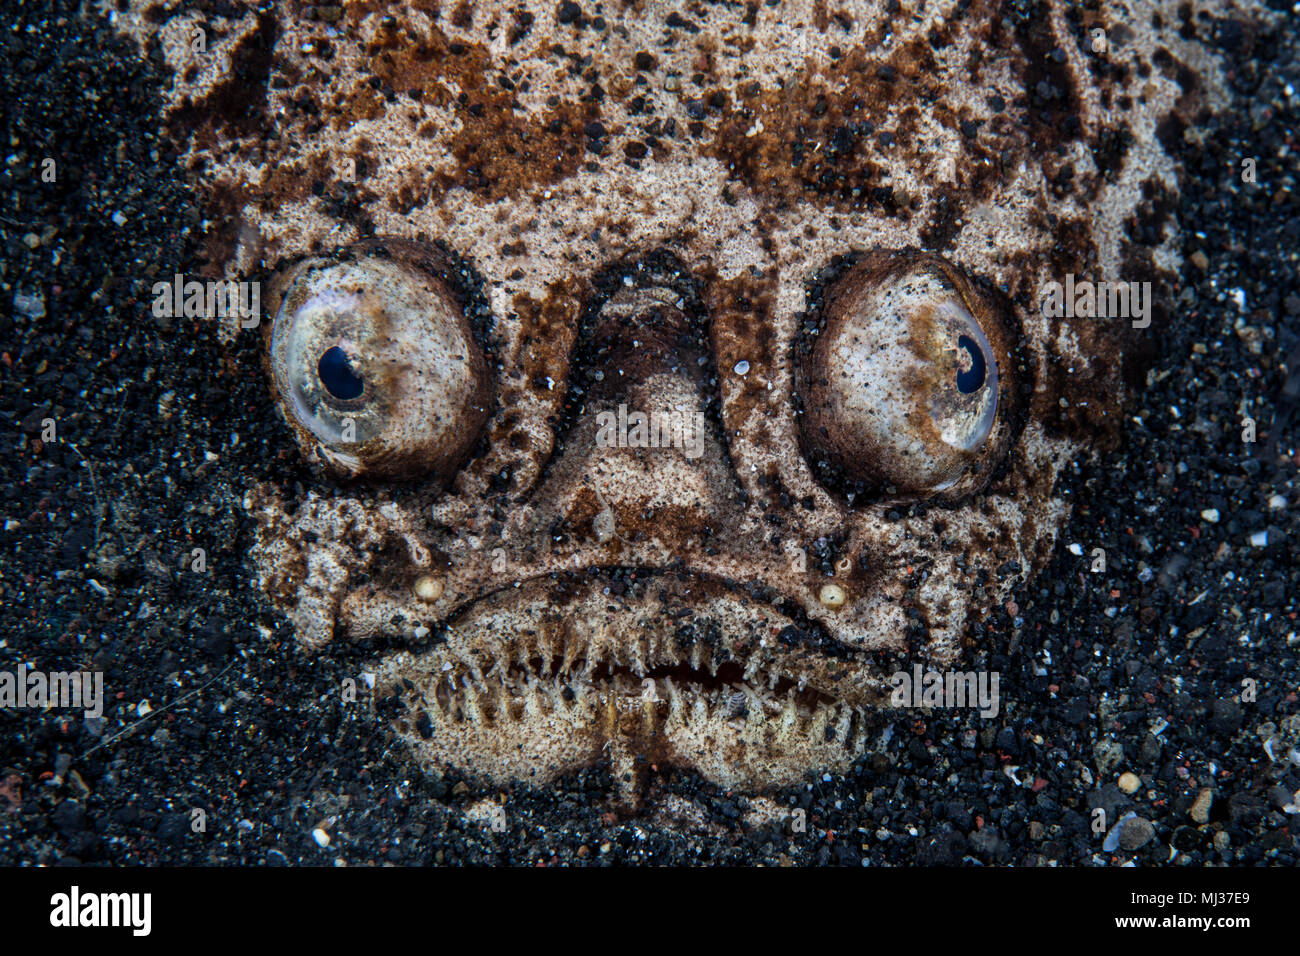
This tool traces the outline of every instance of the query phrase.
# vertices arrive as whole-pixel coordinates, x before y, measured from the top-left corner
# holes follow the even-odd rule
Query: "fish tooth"
[[[680,665],[683,660],[683,652],[671,635],[667,635],[665,640],[661,644],[661,652],[663,662],[672,666]]]
[[[609,657],[609,650],[611,642],[608,628],[604,623],[600,623],[596,627],[589,643],[589,651],[588,656],[594,658],[598,661],[603,661]]]
[[[831,715],[830,708],[824,704],[818,704],[807,727],[806,734],[814,744],[820,745],[824,741],[825,730]]]
[[[542,716],[542,708],[541,697],[536,680],[530,677],[523,692],[523,696],[526,715],[531,718],[536,718]]]
[[[486,689],[486,681],[477,661],[471,653],[463,653],[458,655],[461,662],[467,670],[470,678],[476,687],[481,690]]]
[[[552,671],[554,652],[554,646],[551,636],[551,628],[549,624],[545,624],[539,633],[538,642],[538,651],[541,661],[539,675],[543,677],[549,677]]]
[[[574,694],[573,708],[580,711],[586,709],[587,695],[591,685],[587,680],[580,679],[576,682],[569,685]]]
[[[670,718],[675,718],[679,715],[682,708],[682,696],[678,691],[670,677],[665,677],[663,681],[670,709]]]
[[[560,669],[562,673],[568,673],[581,650],[586,646],[586,638],[581,638],[577,632],[566,625],[564,636],[564,650],[563,661]]]
[[[483,711],[480,705],[479,696],[474,687],[466,683],[464,690],[464,701],[463,708],[469,721],[480,724],[487,722]]]
[[[850,727],[853,715],[851,708],[846,705],[842,705],[839,709],[839,717],[836,729],[836,740],[842,744],[847,744]]]
[[[494,661],[503,661],[508,662],[510,655],[510,644],[500,633],[493,631],[491,641],[491,654]]]
[[[776,738],[779,743],[788,740],[791,736],[798,723],[798,709],[793,690],[787,696],[780,715]]]
[[[552,704],[552,709],[557,712],[567,711],[568,707],[563,697],[563,692],[564,686],[559,677],[557,675],[544,685]]]
[[[453,712],[457,701],[458,693],[453,675],[448,675],[444,681],[440,681],[435,687],[433,696],[439,707],[449,714]],[[438,693],[441,687],[446,687],[446,706],[443,708],[442,694]]]
[[[656,684],[653,680],[648,680],[643,687],[641,712],[642,726],[648,728],[654,727],[660,698]]]

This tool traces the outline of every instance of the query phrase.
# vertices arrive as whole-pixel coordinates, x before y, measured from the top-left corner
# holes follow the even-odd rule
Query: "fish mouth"
[[[719,786],[758,789],[795,784],[811,769],[843,768],[863,751],[872,711],[887,700],[889,689],[885,669],[810,630],[810,626],[724,582],[687,573],[636,571],[630,577],[603,573],[578,580],[536,579],[480,597],[448,626],[443,640],[425,651],[397,651],[382,658],[375,677],[378,694],[396,700],[395,727],[424,763],[501,783],[514,779],[544,783],[563,773],[609,760],[619,804],[635,806],[648,774],[670,767],[691,769]]]

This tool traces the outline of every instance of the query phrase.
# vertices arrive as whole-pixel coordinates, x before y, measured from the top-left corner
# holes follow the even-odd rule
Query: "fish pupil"
[[[982,388],[985,382],[987,371],[985,358],[979,346],[968,336],[962,335],[958,337],[958,346],[970,356],[969,366],[963,369],[959,366],[957,373],[957,385],[960,392],[964,394],[969,394]]]
[[[339,400],[350,400],[358,397],[364,392],[364,382],[353,370],[346,354],[340,346],[334,346],[325,351],[321,356],[318,365],[318,375],[321,382],[330,395]]]

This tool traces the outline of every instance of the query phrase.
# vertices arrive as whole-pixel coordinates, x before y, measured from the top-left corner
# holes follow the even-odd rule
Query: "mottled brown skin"
[[[796,783],[813,768],[841,768],[861,753],[891,670],[921,660],[943,668],[958,663],[970,621],[991,616],[1050,554],[1069,509],[1054,488],[1064,464],[1114,440],[1142,347],[1159,333],[1175,272],[1177,171],[1166,147],[1225,97],[1218,63],[1196,42],[1197,14],[1242,19],[1256,8],[1232,4],[997,2],[948,3],[614,4],[561,23],[554,2],[420,4],[397,11],[369,1],[345,3],[331,23],[312,18],[305,4],[229,20],[134,2],[115,20],[174,67],[171,128],[186,147],[211,211],[206,264],[211,273],[265,277],[304,255],[329,255],[374,235],[448,247],[475,268],[494,319],[495,406],[473,453],[450,483],[318,482],[301,505],[270,483],[247,500],[261,527],[253,556],[263,587],[310,651],[340,639],[384,638],[409,648],[381,660],[379,689],[403,700],[399,729],[418,760],[492,779],[543,782],[574,768],[607,761],[625,805],[633,805],[649,766],[685,766],[722,785],[754,790]],[[846,256],[867,263],[905,249],[946,271],[973,311],[1004,313],[988,326],[1006,393],[986,465],[949,500],[892,515],[889,496],[846,493],[799,435],[796,345],[807,319],[828,320],[853,294],[824,275]],[[651,298],[655,284],[680,294],[708,373],[678,374],[669,347],[642,358],[626,338],[609,339],[630,358],[618,393],[705,413],[707,453],[692,462],[670,449],[599,449],[575,386],[590,379],[592,355],[581,330],[621,286],[610,265],[666,258],[681,263],[676,279],[638,273],[634,294]],[[1037,290],[1066,274],[1157,283],[1157,311],[1146,337],[1112,323],[1043,319]],[[631,337],[653,306],[639,299],[622,321]],[[192,53],[189,32],[206,25],[209,55]],[[847,594],[838,607],[820,600],[827,584]]]

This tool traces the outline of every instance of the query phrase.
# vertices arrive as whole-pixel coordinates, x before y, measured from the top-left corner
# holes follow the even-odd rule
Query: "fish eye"
[[[795,381],[801,402],[800,435],[805,455],[823,478],[843,477],[855,490],[884,489],[905,495],[958,497],[980,487],[1007,444],[1006,405],[1011,399],[1004,372],[1009,362],[1008,337],[1001,304],[947,261],[929,254],[872,252],[861,258],[824,288],[819,312],[800,348]]]
[[[273,390],[305,453],[337,475],[397,478],[427,475],[449,478],[472,449],[491,409],[491,376],[481,348],[462,307],[448,282],[449,265],[444,255],[403,243],[370,243],[331,258],[313,258],[294,265],[277,278],[272,290],[275,316],[270,335],[269,360]]]

